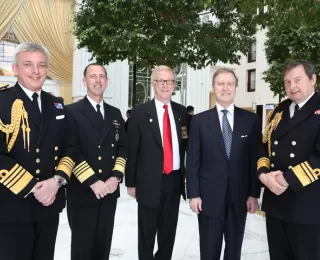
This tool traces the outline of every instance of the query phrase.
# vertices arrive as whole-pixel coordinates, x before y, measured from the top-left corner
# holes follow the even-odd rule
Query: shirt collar
[[[305,101],[298,103],[299,109],[301,109],[309,100],[315,93],[314,91]],[[291,105],[292,106],[294,107],[297,103],[292,102]]]
[[[231,115],[232,116],[234,115],[234,111],[235,107],[234,104],[232,104],[228,107],[226,108],[222,107],[219,103],[216,103],[216,107],[217,107],[218,114],[220,114],[222,110],[226,109]]]
[[[164,103],[163,103],[155,98],[154,101],[155,99],[155,103],[156,107],[158,110],[163,109]],[[170,102],[167,104],[169,109],[171,108],[171,102]]]
[[[34,93],[38,93],[39,97],[38,98],[42,97],[41,96],[41,88],[39,91],[35,92],[28,89],[24,87],[23,87],[21,83],[17,83],[19,84],[21,88],[30,99],[32,102],[33,98],[32,96]]]
[[[94,108],[95,109],[97,109],[97,105],[98,103],[95,102],[97,101],[95,101],[87,95],[87,98],[91,104]],[[101,108],[103,108],[103,104],[104,100],[102,99],[103,100],[99,103],[100,107]]]

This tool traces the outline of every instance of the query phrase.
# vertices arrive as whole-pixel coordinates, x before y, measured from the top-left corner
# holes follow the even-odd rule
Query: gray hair
[[[167,70],[172,72],[174,76],[174,78],[176,77],[174,72],[173,69],[172,69],[169,67],[165,65],[158,65],[160,66],[156,66],[152,71],[151,77],[151,81],[153,81],[157,72],[163,70]]]
[[[235,79],[236,87],[238,86],[238,78],[235,74],[235,73],[232,69],[226,68],[221,68],[217,70],[214,74],[212,80],[212,85],[214,88],[215,82],[215,80],[218,75],[226,73],[231,73],[233,75]]]
[[[13,58],[13,62],[15,65],[19,65],[17,64],[18,60],[18,54],[22,52],[39,52],[44,54],[46,58],[46,64],[48,67],[50,59],[50,55],[48,50],[47,48],[36,43],[30,42],[24,42],[17,46],[14,52]]]

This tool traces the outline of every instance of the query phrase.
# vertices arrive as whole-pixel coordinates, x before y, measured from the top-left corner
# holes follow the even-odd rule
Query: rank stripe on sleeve
[[[93,170],[86,161],[83,161],[75,167],[73,171],[78,180],[82,183],[87,180],[87,179],[93,175],[94,175],[94,171]]]
[[[33,178],[33,176],[27,171],[20,166],[21,165],[15,164],[17,165],[13,166],[11,170],[0,170],[0,182],[16,195],[20,193],[30,182]]]
[[[115,165],[113,169],[113,171],[118,171],[122,173],[123,174],[125,173],[126,161],[127,160],[121,157],[117,157],[116,162],[115,160]]]
[[[73,160],[69,157],[63,157],[60,161],[58,166],[57,167],[57,171],[60,170],[67,174],[70,179],[72,172],[72,170],[75,164]]]
[[[257,170],[262,169],[260,168],[265,167],[269,169],[270,169],[270,159],[266,157],[262,157],[264,158],[260,158],[258,161],[257,166]]]

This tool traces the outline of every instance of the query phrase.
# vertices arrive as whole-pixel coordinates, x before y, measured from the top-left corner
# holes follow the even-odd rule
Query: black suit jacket
[[[317,205],[320,197],[320,183],[319,179],[320,175],[320,99],[316,92],[308,101],[297,113],[293,118],[290,118],[289,107],[292,102],[289,99],[281,103],[275,108],[267,125],[274,120],[277,116],[281,115],[281,119],[276,129],[272,131],[270,141],[270,155],[268,149],[268,142],[261,145],[260,155],[260,159],[258,163],[258,173],[280,170],[284,173],[284,177],[289,184],[289,188],[282,194],[278,196],[274,194],[267,188],[265,188],[262,204],[262,209],[268,214],[276,218],[290,222],[300,224],[320,224],[320,209]]]
[[[234,121],[231,152],[230,159],[227,158],[220,124],[216,107],[212,109],[196,115],[192,119],[188,145],[187,164],[187,184],[188,198],[193,198],[200,197],[202,200],[202,212],[211,217],[218,217],[223,207],[225,200],[228,184],[232,203],[238,212],[244,212],[246,209],[246,201],[249,196],[255,197],[259,197],[260,193],[260,186],[256,174],[256,162],[258,149],[261,138],[258,116],[255,114],[239,108],[235,107],[234,114]]]
[[[67,199],[73,201],[99,201],[89,186],[99,180],[105,181],[110,177],[115,176],[122,180],[126,163],[127,151],[127,139],[124,127],[124,121],[119,109],[104,103],[104,119],[102,125],[97,113],[87,98],[87,97],[77,102],[66,107],[72,119],[73,131],[73,143],[78,147],[80,155],[77,159],[73,174],[67,189]],[[103,199],[117,198],[120,196],[119,187],[115,192],[104,197]]]
[[[128,131],[129,151],[125,179],[127,187],[136,187],[137,202],[150,207],[157,207],[160,202],[161,180],[163,176],[163,149],[156,108],[154,99],[146,103],[133,108]],[[180,156],[181,181],[180,186],[181,193],[185,199],[184,172],[185,174],[184,157],[187,137],[187,112],[185,107],[172,101],[171,104],[175,120],[179,144]]]
[[[0,118],[3,124],[11,124],[14,120],[13,115],[17,115],[12,109],[14,103],[18,100],[22,101],[25,109],[28,115],[28,123],[31,129],[30,136],[30,150],[27,149],[27,142],[25,147],[22,129],[18,128],[18,134],[11,151],[9,151],[5,133],[1,128],[0,136],[0,222],[29,222],[41,220],[48,218],[61,212],[65,205],[65,190],[63,187],[59,189],[54,202],[51,206],[45,207],[30,194],[25,198],[37,182],[59,175],[68,180],[74,165],[75,155],[75,147],[70,144],[71,131],[67,114],[62,103],[55,97],[44,91],[41,92],[42,118],[40,125],[36,116],[32,112],[30,99],[17,83],[15,86],[6,90],[0,91]],[[24,139],[27,140],[27,134]]]

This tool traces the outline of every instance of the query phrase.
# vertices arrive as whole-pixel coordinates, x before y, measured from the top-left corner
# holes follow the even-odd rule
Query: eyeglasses
[[[153,80],[158,84],[156,85],[160,85],[160,86],[164,85],[165,82],[167,85],[173,85],[175,82],[175,80]]]

